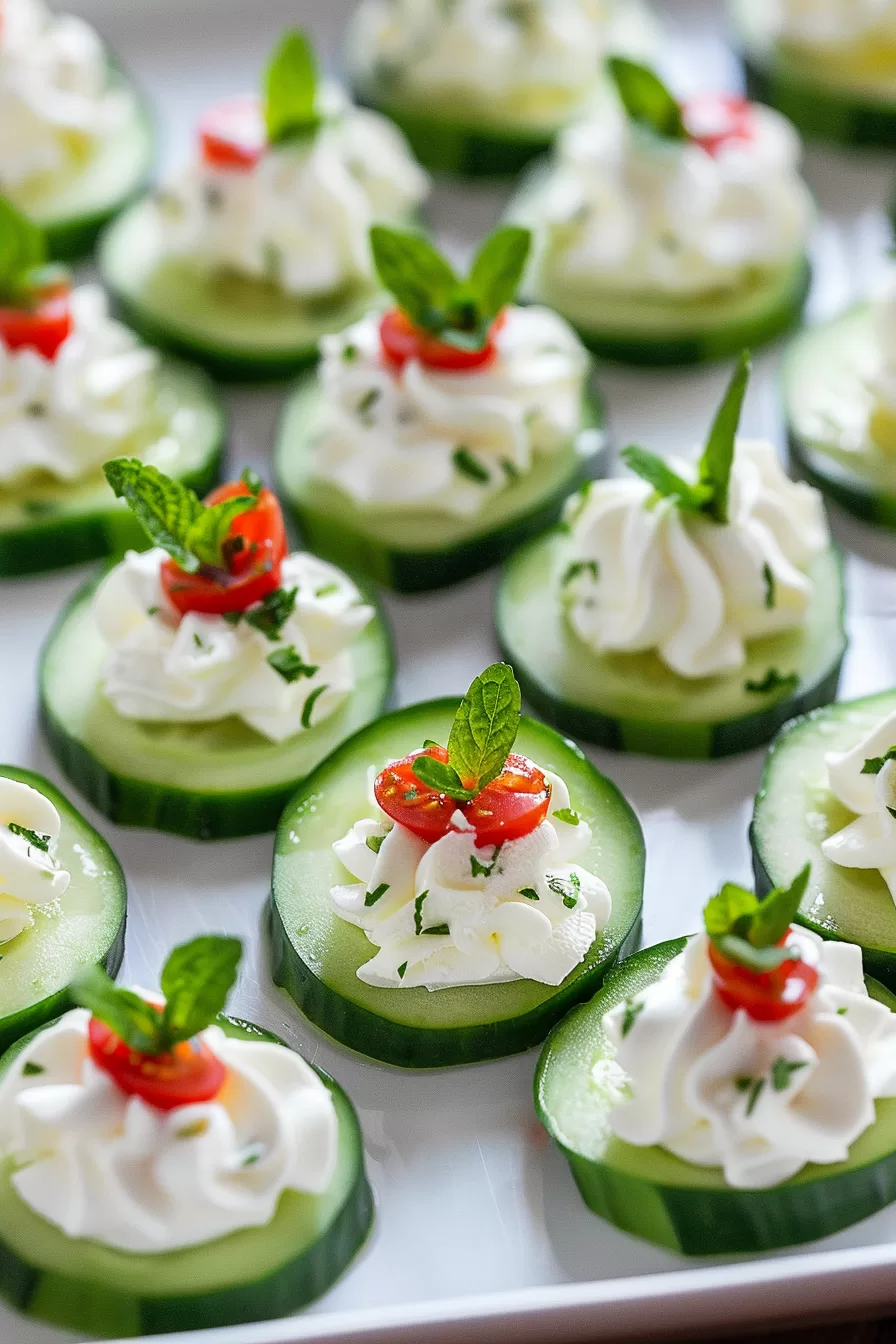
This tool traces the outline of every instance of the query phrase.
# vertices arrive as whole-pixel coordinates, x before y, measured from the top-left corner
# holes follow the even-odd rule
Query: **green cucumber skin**
[[[192,1295],[139,1297],[117,1289],[112,1285],[61,1274],[32,1266],[0,1238],[0,1293],[21,1313],[94,1336],[126,1337],[228,1326],[288,1316],[323,1295],[336,1282],[368,1238],[374,1215],[373,1195],[360,1156],[354,1185],[333,1223],[304,1252],[260,1280],[220,1290]],[[362,1154],[362,1138],[356,1113],[342,1090],[323,1070],[316,1070],[342,1107],[341,1124],[350,1116],[351,1140]],[[236,1019],[221,1019],[221,1026],[230,1025],[239,1034],[249,1034],[283,1044],[279,1037]],[[7,1068],[19,1049],[0,1060],[0,1068]]]
[[[746,48],[742,53],[748,92],[753,100],[772,106],[785,115],[806,138],[828,141],[840,145],[864,148],[893,148],[896,144],[896,107],[872,101],[854,100],[823,85],[802,80],[794,74],[775,70],[773,63],[768,63]]]
[[[856,474],[849,482],[840,476],[824,472],[824,453],[805,444],[792,432],[788,436],[791,457],[803,477],[837,504],[862,521],[887,529],[896,529],[896,495],[876,491]]]
[[[684,949],[687,939],[677,939],[635,955],[614,971],[593,1003],[578,1008],[553,1031],[545,1044],[535,1076],[534,1093],[538,1116],[568,1161],[583,1200],[592,1212],[631,1234],[685,1255],[695,1256],[766,1252],[821,1239],[872,1215],[896,1200],[896,1134],[893,1151],[870,1165],[808,1180],[795,1179],[768,1190],[740,1191],[722,1184],[718,1187],[661,1184],[582,1155],[564,1143],[545,1100],[545,1077],[563,1051],[563,1032],[599,1010],[602,999],[613,994],[612,1002],[634,974],[639,988],[648,982],[639,969],[648,958],[656,980],[663,966]],[[895,1010],[896,1002],[886,989],[872,981],[868,983],[870,994]],[[644,1150],[644,1169],[649,1172],[650,1149]]]

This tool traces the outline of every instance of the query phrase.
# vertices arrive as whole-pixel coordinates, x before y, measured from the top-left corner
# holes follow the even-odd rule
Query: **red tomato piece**
[[[689,100],[682,105],[683,121],[692,139],[714,157],[731,144],[750,144],[756,137],[756,125],[752,105],[748,100],[734,95],[714,94],[701,94]]]
[[[437,841],[448,832],[452,815],[459,805],[457,801],[425,785],[413,772],[414,761],[424,754],[446,763],[448,759],[447,749],[437,746],[423,749],[387,766],[377,777],[374,784],[374,794],[379,807],[396,822],[430,843]]]
[[[466,819],[476,828],[476,842],[479,847],[495,845],[518,839],[536,829],[547,816],[551,797],[551,788],[541,770],[530,760],[513,752],[508,758],[501,774],[489,784],[471,801],[462,806]]]
[[[250,172],[262,157],[267,146],[267,136],[261,104],[257,96],[247,95],[228,100],[215,105],[206,112],[199,123],[199,137],[203,159],[210,167],[239,172]]]
[[[709,955],[714,974],[716,991],[720,999],[733,1011],[743,1008],[752,1019],[759,1021],[783,1021],[795,1015],[803,1009],[817,987],[819,976],[818,968],[805,959],[787,960],[774,971],[762,973],[751,970],[727,959],[711,942]]]
[[[494,334],[503,322],[503,314],[499,316],[492,325],[483,349],[476,351],[462,350],[415,326],[402,310],[396,307],[388,311],[381,320],[380,329],[381,346],[388,363],[398,370],[415,358],[427,367],[446,372],[465,372],[481,368],[493,361],[496,353]]]
[[[192,611],[208,614],[244,611],[280,587],[282,565],[288,546],[282,511],[276,496],[268,488],[263,488],[244,513],[233,519],[228,535],[229,561],[227,570],[186,573],[169,557],[161,565],[161,583],[170,602],[182,614]],[[219,486],[204,501],[212,505],[233,497],[245,495],[252,500],[251,492],[242,481]]]
[[[61,346],[71,333],[73,324],[69,301],[68,292],[41,299],[33,309],[22,308],[0,307],[0,340],[9,352],[30,347],[48,360],[53,360]]]
[[[108,1075],[125,1094],[137,1096],[156,1109],[166,1111],[214,1099],[221,1090],[227,1075],[226,1065],[199,1039],[177,1044],[170,1053],[158,1056],[143,1055],[133,1050],[104,1023],[96,1018],[90,1018],[88,1037],[90,1055],[96,1066]]]

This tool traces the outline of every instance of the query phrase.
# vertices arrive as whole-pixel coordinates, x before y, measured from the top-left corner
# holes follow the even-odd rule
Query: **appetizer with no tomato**
[[[51,633],[42,657],[40,687],[44,728],[60,766],[99,809],[119,824],[152,827],[198,838],[226,838],[271,830],[294,787],[336,746],[383,711],[392,683],[391,640],[379,612],[343,572],[307,553],[290,553],[279,502],[252,472],[215,490],[203,504],[189,489],[134,459],[116,459],[105,466],[113,491],[126,500],[154,547],[143,553],[131,552],[100,581],[90,581],[76,594]]]
[[[305,540],[316,552],[402,591],[420,591],[456,582],[498,563],[516,545],[555,523],[567,493],[598,470],[605,446],[601,410],[590,397],[591,359],[566,321],[543,307],[520,307],[513,301],[529,248],[529,233],[514,227],[500,228],[485,241],[464,278],[422,237],[376,226],[370,238],[381,282],[397,301],[323,341],[321,368],[298,388],[284,415],[277,451],[277,475]]]

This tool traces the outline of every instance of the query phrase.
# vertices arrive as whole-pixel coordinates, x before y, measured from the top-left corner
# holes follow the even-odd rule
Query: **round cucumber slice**
[[[223,839],[273,831],[284,805],[299,783],[341,742],[382,713],[391,693],[394,668],[391,635],[380,610],[356,641],[352,653],[357,685],[342,707],[316,726],[281,744],[271,743],[235,717],[212,723],[180,724],[147,723],[120,717],[101,693],[101,668],[107,650],[92,618],[92,598],[98,579],[84,585],[61,613],[43,649],[40,670],[40,712],[45,736],[60,768],[97,809],[119,825],[151,828],[199,839]],[[364,590],[365,600],[376,605],[376,598]]]
[[[896,410],[888,414],[877,410],[871,383],[881,358],[870,305],[861,305],[834,320],[809,329],[795,339],[784,366],[784,391],[792,454],[805,476],[836,502],[862,520],[896,529]]]
[[[637,944],[640,930],[645,854],[643,836],[635,814],[614,784],[598,773],[577,747],[535,721],[523,718],[515,749],[560,775],[569,786],[572,807],[593,827],[592,850],[579,863],[604,878],[614,901],[610,923],[594,943],[586,959],[558,988],[523,980],[503,984],[443,989],[370,987],[357,978],[357,970],[375,951],[363,931],[338,918],[331,906],[329,889],[347,878],[331,847],[357,820],[369,814],[368,769],[403,756],[430,737],[446,740],[457,709],[457,700],[442,700],[409,707],[384,717],[343,745],[302,787],[285,810],[276,838],[271,909],[274,978],[295,1000],[303,1013],[333,1038],[371,1058],[407,1068],[426,1068],[465,1064],[524,1051],[539,1042],[570,1006],[592,995],[610,966]]]
[[[776,738],[768,754],[753,815],[751,838],[758,892],[765,893],[780,881],[789,882],[807,861],[811,864],[811,876],[798,921],[823,937],[860,944],[866,970],[896,990],[896,904],[878,870],[847,869],[828,862],[821,850],[822,842],[850,822],[854,816],[829,791],[825,754],[850,750],[896,708],[896,692],[889,692],[853,701],[834,704],[792,722]]]
[[[98,259],[101,274],[128,323],[149,342],[194,360],[222,379],[261,380],[284,377],[317,360],[319,338],[357,321],[369,308],[375,292],[372,286],[359,286],[312,301],[301,302],[287,296],[272,284],[264,284],[230,273],[203,273],[189,259],[166,256],[157,207],[150,197],[135,204],[110,226],[100,241]]]
[[[542,717],[569,734],[611,749],[679,759],[707,759],[740,753],[765,743],[793,714],[828,703],[836,695],[845,649],[843,567],[841,553],[833,548],[816,559],[811,570],[816,590],[803,629],[750,642],[746,666],[736,673],[690,681],[672,672],[655,653],[597,655],[574,634],[558,596],[558,575],[563,573],[567,535],[557,529],[520,550],[506,564],[496,602],[496,625],[500,648],[514,669],[526,699]],[[784,679],[796,674],[799,683],[772,684],[761,690],[772,668]]]
[[[102,964],[113,977],[118,971],[123,957],[126,913],[126,886],[124,874],[111,848],[50,782],[29,770],[0,765],[0,776],[29,785],[51,800],[61,818],[61,832],[56,851],[60,864],[72,874],[69,887],[57,906],[33,908],[34,924],[0,948],[0,1050],[5,1051],[17,1040],[73,1006],[67,988],[78,972],[92,963]]]
[[[0,577],[20,576],[53,570],[103,557],[123,555],[127,549],[146,550],[146,535],[124,502],[115,499],[100,469],[74,484],[64,483],[45,475],[24,486],[0,490]],[[225,414],[210,380],[200,371],[169,359],[160,366],[152,419],[141,432],[117,446],[117,454],[145,456],[148,445],[161,443],[160,449],[147,458],[203,496],[217,481],[226,435]]]
[[[497,494],[474,519],[459,518],[431,510],[412,513],[384,508],[361,508],[337,487],[314,476],[311,451],[324,403],[314,376],[301,382],[285,410],[274,454],[279,493],[289,504],[306,545],[322,557],[403,593],[425,591],[456,583],[494,566],[522,542],[536,536],[558,520],[565,498],[587,479],[601,473],[606,447],[605,439],[596,453],[584,455],[574,443],[562,452],[538,457],[532,470]],[[604,423],[601,404],[587,398],[583,406],[583,428],[600,429]]]
[[[774,23],[777,0],[729,0],[730,17],[746,68],[749,93],[755,100],[771,105],[786,115],[806,137],[854,146],[892,148],[896,143],[896,75],[892,55],[884,62],[869,51],[863,61],[861,53],[853,54],[839,46],[827,57],[817,49],[774,43]]]
[[[165,1253],[141,1254],[116,1250],[94,1241],[70,1238],[22,1202],[11,1183],[12,1163],[0,1164],[0,1293],[19,1311],[65,1329],[94,1337],[128,1338],[141,1335],[222,1327],[289,1315],[325,1293],[342,1274],[367,1238],[373,1218],[373,1201],[364,1166],[362,1135],[354,1108],[342,1089],[321,1070],[317,1071],[333,1096],[339,1125],[338,1165],[330,1187],[321,1197],[286,1190],[270,1223],[262,1227],[248,1228],[198,1246]],[[285,1043],[257,1026],[228,1017],[218,1021],[228,1036]],[[0,1071],[12,1067],[24,1041],[0,1060]]]
[[[788,1182],[766,1190],[739,1190],[726,1185],[720,1169],[695,1166],[659,1147],[637,1148],[612,1136],[607,1118],[614,1099],[594,1078],[593,1066],[614,1056],[602,1026],[607,1011],[657,980],[668,963],[685,948],[686,938],[649,948],[624,961],[592,1002],[574,1011],[549,1035],[535,1077],[535,1101],[539,1117],[566,1157],[587,1208],[623,1230],[680,1253],[703,1256],[768,1251],[828,1236],[873,1214],[896,1199],[896,1099],[876,1102],[876,1122],[853,1144],[847,1162],[829,1166],[809,1165]],[[870,995],[896,1012],[896,998],[873,980],[867,982]]]

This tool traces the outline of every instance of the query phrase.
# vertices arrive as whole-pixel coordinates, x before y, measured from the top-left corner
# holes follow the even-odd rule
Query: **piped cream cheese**
[[[36,789],[19,781],[0,775],[0,943],[8,942],[33,924],[32,908],[51,905],[64,895],[70,884],[70,873],[60,865],[54,853],[62,830],[58,811],[52,802]]]
[[[860,42],[896,43],[896,2],[892,0],[775,0],[770,8],[774,34],[778,40],[812,48],[834,51],[839,47]]]
[[[863,870],[878,870],[896,901],[896,764],[896,760],[886,759],[887,753],[896,748],[896,713],[890,715],[853,749],[844,753],[829,753],[826,758],[830,789],[838,800],[856,815],[855,819],[822,843],[822,852],[829,861],[841,867]],[[872,762],[880,768],[866,773],[866,762]]]

